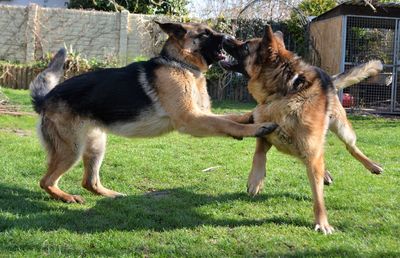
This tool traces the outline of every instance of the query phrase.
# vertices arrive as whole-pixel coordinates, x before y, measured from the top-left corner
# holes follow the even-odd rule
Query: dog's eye
[[[206,38],[210,36],[212,34],[210,30],[206,29],[207,30],[203,30],[205,31],[197,35],[197,38]]]
[[[197,34],[197,38],[207,38],[209,35],[206,33],[202,33],[198,35]]]
[[[246,54],[250,53],[249,52],[249,48],[248,43],[246,43],[243,45],[243,49]]]

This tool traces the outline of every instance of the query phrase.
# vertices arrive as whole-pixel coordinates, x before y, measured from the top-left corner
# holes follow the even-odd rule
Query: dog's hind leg
[[[39,134],[48,153],[48,167],[47,172],[40,181],[40,186],[55,199],[58,199],[68,203],[83,203],[84,199],[78,195],[72,195],[63,191],[58,187],[58,183],[62,175],[74,165],[81,155],[83,144],[82,137],[84,137],[83,132],[78,132],[78,134],[71,132],[71,126],[59,126],[48,120],[42,119],[39,130]]]
[[[90,130],[87,136],[86,143],[83,155],[84,173],[82,182],[82,186],[88,190],[96,194],[101,195],[108,197],[114,197],[123,196],[123,194],[108,189],[103,186],[100,181],[100,177],[99,172],[102,161],[104,156],[106,145],[106,133],[97,128],[95,128]]]
[[[347,149],[353,157],[363,164],[365,168],[366,168],[372,173],[376,174],[380,174],[383,172],[383,168],[375,162],[369,159],[356,145],[356,135],[349,122],[346,117],[345,111],[341,108],[342,110],[335,109],[335,112],[331,115],[329,129],[338,136],[339,139],[345,144]]]
[[[334,231],[333,227],[329,224],[326,210],[324,202],[324,192],[323,194],[324,181],[323,176],[324,178],[325,168],[323,154],[323,150],[319,151],[316,151],[317,155],[312,155],[305,160],[305,164],[307,168],[307,172],[313,195],[314,208],[315,224],[315,230],[321,230],[325,234],[330,234]]]
[[[266,160],[267,162],[266,155],[267,151],[273,146],[267,142],[264,138],[257,138],[256,143],[256,147],[255,152],[253,157],[253,161],[251,171],[248,178],[247,191],[250,195],[254,196],[258,194],[262,190],[266,173]]]

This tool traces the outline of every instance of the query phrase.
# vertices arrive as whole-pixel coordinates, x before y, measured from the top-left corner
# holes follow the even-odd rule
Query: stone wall
[[[5,60],[25,62],[31,62],[49,52],[55,52],[61,47],[66,46],[88,58],[106,59],[104,58],[117,58],[123,63],[128,62],[139,56],[155,56],[165,38],[153,20],[165,20],[167,17],[158,17],[146,15],[132,14],[126,11],[119,13],[50,8],[42,8],[37,5],[33,4],[26,7],[20,7],[0,5],[0,59]]]
[[[28,30],[27,26],[28,16],[27,9],[23,8],[8,6],[5,8],[0,5],[0,59],[11,60],[25,61],[26,57],[26,53],[27,31]]]

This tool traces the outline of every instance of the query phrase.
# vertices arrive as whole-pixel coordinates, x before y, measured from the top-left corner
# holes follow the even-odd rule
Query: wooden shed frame
[[[400,114],[400,3],[391,3],[378,5],[375,12],[369,7],[362,3],[354,3],[354,1],[348,1],[313,19],[310,25],[310,34],[311,44],[313,49],[311,57],[315,64],[318,65],[332,75],[342,72],[368,60],[378,58],[384,61],[384,70],[382,74],[366,81],[356,86],[353,86],[339,93],[340,98],[345,107],[354,110],[366,111],[374,113],[379,113]],[[378,34],[382,37],[375,40],[375,48],[368,49],[368,46],[364,46],[364,52],[360,54],[361,58],[351,56],[357,48],[351,45],[355,40],[358,44],[358,48],[363,48],[359,43],[363,40],[351,39],[353,28],[369,30],[373,33]],[[379,49],[386,58],[380,58],[374,49]]]

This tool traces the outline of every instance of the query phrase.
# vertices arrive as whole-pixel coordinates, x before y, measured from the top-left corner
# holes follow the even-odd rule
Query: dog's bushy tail
[[[29,88],[31,92],[32,103],[35,111],[40,114],[43,106],[44,98],[48,92],[58,84],[60,80],[63,75],[64,71],[63,67],[67,56],[66,48],[61,48],[56,54],[51,61],[46,69],[37,76],[30,84]]]
[[[380,60],[373,60],[363,64],[355,67],[346,72],[336,75],[333,76],[332,79],[333,84],[336,89],[336,90],[340,90],[350,86],[358,83],[367,78],[376,75],[383,70],[383,66]]]

